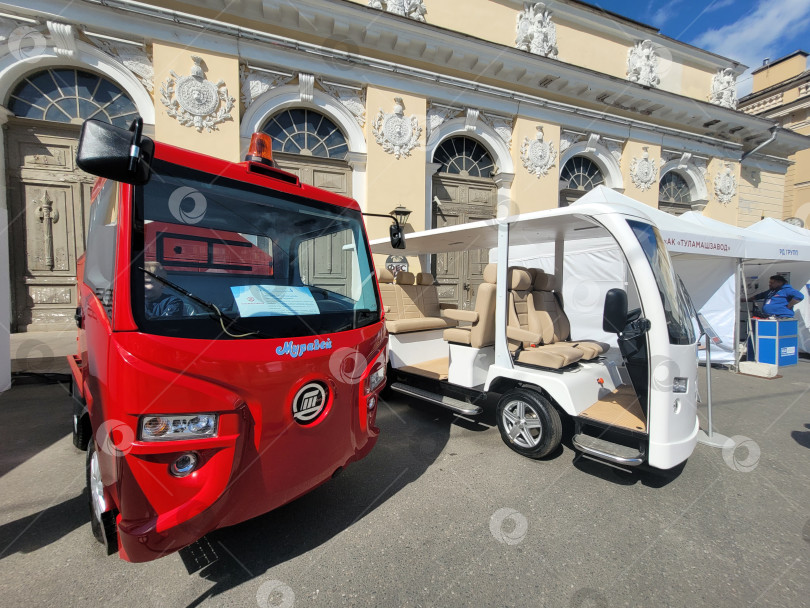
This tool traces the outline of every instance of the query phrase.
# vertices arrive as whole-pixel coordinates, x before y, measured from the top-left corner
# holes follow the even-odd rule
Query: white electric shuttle
[[[441,270],[438,283],[433,274],[380,269],[378,275],[389,334],[389,388],[469,416],[480,414],[488,396],[498,397],[497,422],[503,441],[516,452],[537,459],[555,451],[561,440],[563,415],[574,419],[573,445],[587,457],[620,467],[645,466],[668,470],[689,458],[697,441],[697,336],[695,319],[673,270],[671,261],[656,225],[643,212],[621,204],[621,196],[601,187],[570,207],[435,229],[407,235],[406,251],[392,249],[389,239],[371,242],[374,254],[413,255]],[[447,268],[464,263],[476,270],[475,259],[487,259],[491,262],[477,264],[481,280],[467,308],[440,302],[439,294],[452,294],[456,286],[440,284]]]

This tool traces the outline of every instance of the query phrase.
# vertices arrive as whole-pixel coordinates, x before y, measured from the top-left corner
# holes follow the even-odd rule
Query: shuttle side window
[[[91,288],[102,304],[110,320],[112,315],[112,298],[114,286],[116,247],[116,236],[118,220],[119,184],[107,179],[102,185],[94,201],[91,213],[85,258],[84,283]]]

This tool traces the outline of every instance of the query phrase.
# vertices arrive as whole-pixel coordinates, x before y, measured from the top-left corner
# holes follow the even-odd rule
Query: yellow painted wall
[[[714,183],[715,178],[720,172],[725,170],[725,160],[715,158],[710,161],[708,168],[708,177],[706,185],[709,193],[709,201],[703,213],[705,216],[734,225],[738,225],[738,212],[740,192],[741,188],[740,183],[740,167],[739,163],[731,163],[733,173],[736,179],[737,184],[736,193],[730,202],[726,204],[720,202],[716,197]]]
[[[398,205],[403,205],[412,211],[407,226],[409,230],[417,231],[425,229],[425,188],[426,174],[425,127],[427,103],[425,98],[405,95],[400,92],[369,86],[367,90],[367,109],[366,136],[368,143],[367,170],[367,206],[369,212],[387,214]],[[402,156],[398,159],[392,154],[385,152],[382,146],[377,143],[372,130],[373,123],[381,108],[384,113],[393,113],[395,97],[402,97],[404,104],[404,113],[406,117],[416,116],[422,131],[419,138],[419,146],[410,151],[410,156]],[[368,223],[369,235],[372,239],[387,236],[388,224],[381,220]]]
[[[681,80],[679,90],[673,92],[702,101],[706,101],[711,93],[712,78],[716,72],[708,70],[697,68],[688,64],[683,64],[679,66],[680,70]]]
[[[630,140],[625,144],[622,156],[621,168],[625,190],[624,194],[634,199],[644,203],[654,208],[658,208],[658,172],[661,166],[660,147]],[[632,181],[630,168],[634,159],[641,159],[643,156],[645,146],[650,158],[655,161],[656,173],[656,181],[649,189],[643,190],[637,187]]]
[[[559,126],[548,123],[542,123],[518,117],[515,124],[512,143],[512,156],[515,169],[515,176],[511,190],[511,207],[510,214],[515,214],[554,208],[558,207],[559,201],[559,150],[560,130]],[[527,136],[530,140],[535,140],[537,133],[537,126],[543,126],[543,140],[552,143],[557,155],[554,164],[545,176],[538,177],[526,170],[520,157],[522,146]]]
[[[778,219],[783,219],[783,195],[785,184],[785,175],[764,171],[751,167],[743,167],[740,183],[739,194],[739,210],[737,226],[746,227],[759,221],[764,217],[772,217]]]
[[[627,59],[629,50],[632,46],[631,42],[614,38],[609,38],[605,35],[597,35],[582,31],[562,22],[555,20],[557,24],[557,44],[559,51],[559,60],[623,79],[627,77]]]
[[[213,131],[209,132],[204,128],[200,133],[192,126],[183,126],[174,118],[167,114],[166,108],[160,100],[160,92],[156,92],[156,105],[155,136],[157,140],[194,151],[232,161],[240,161],[239,119],[240,121],[238,58],[154,42],[153,47],[153,58],[156,88],[160,87],[171,75],[172,70],[181,77],[190,75],[194,63],[191,59],[192,55],[203,57],[205,78],[215,84],[220,80],[224,80],[230,96],[237,100],[231,112],[232,119],[219,123]]]
[[[753,87],[752,92],[755,93],[759,91],[798,75],[805,70],[808,58],[800,54],[778,63],[772,65],[753,74]]]
[[[517,15],[519,11],[514,8],[501,3],[490,0],[463,0],[463,6],[449,0],[426,0],[427,18],[428,23],[451,30],[462,32],[483,39],[511,47],[515,46]],[[367,4],[367,1],[360,0],[360,3]]]

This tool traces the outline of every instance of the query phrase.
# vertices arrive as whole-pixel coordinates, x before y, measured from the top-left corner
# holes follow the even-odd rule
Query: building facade
[[[753,86],[752,93],[739,100],[739,109],[744,112],[776,122],[782,127],[810,137],[810,71],[808,67],[808,52],[797,51],[773,62],[768,62],[753,72]],[[810,149],[805,148],[788,157],[791,163],[785,175],[783,200],[767,200],[757,207],[754,200],[750,208],[755,221],[759,219],[758,214],[790,221],[804,227],[810,227]]]
[[[736,79],[746,66],[660,35],[656,29],[573,0],[538,3],[513,0],[252,0],[152,1],[28,0],[0,16],[0,118],[3,122],[2,210],[11,261],[0,260],[0,285],[9,286],[11,331],[37,331],[72,327],[75,302],[76,261],[83,251],[92,178],[74,167],[75,148],[81,122],[90,116],[125,125],[137,114],[144,118],[147,136],[232,161],[241,160],[253,131],[271,133],[278,163],[308,183],[354,197],[365,211],[384,214],[401,205],[411,211],[407,231],[564,206],[600,183],[675,214],[691,208],[735,225],[751,221],[746,201],[765,196],[781,199],[791,165],[788,158],[810,146],[810,140],[763,118],[736,110]],[[469,307],[483,271],[483,253],[471,251],[429,260],[405,259],[412,271],[423,264],[437,275],[443,299]],[[371,238],[387,235],[385,219],[367,219]],[[781,218],[786,209],[775,203],[762,211]]]

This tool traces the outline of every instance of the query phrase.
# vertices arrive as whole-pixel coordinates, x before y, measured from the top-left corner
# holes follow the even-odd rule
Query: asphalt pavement
[[[734,439],[735,448],[718,449],[700,445],[682,469],[665,478],[646,473],[627,474],[578,458],[567,436],[562,447],[543,461],[531,461],[512,452],[502,443],[491,412],[475,423],[406,398],[394,397],[381,406],[378,419],[383,434],[371,455],[313,493],[264,516],[207,536],[217,560],[191,575],[178,553],[148,564],[130,564],[105,553],[89,532],[83,456],[71,443],[70,399],[66,385],[18,385],[0,396],[0,606],[286,606],[531,606],[580,608],[626,606],[810,606],[810,361],[802,359],[797,367],[780,369],[783,377],[771,381],[713,369],[714,429]],[[705,427],[706,407],[699,409]]]

